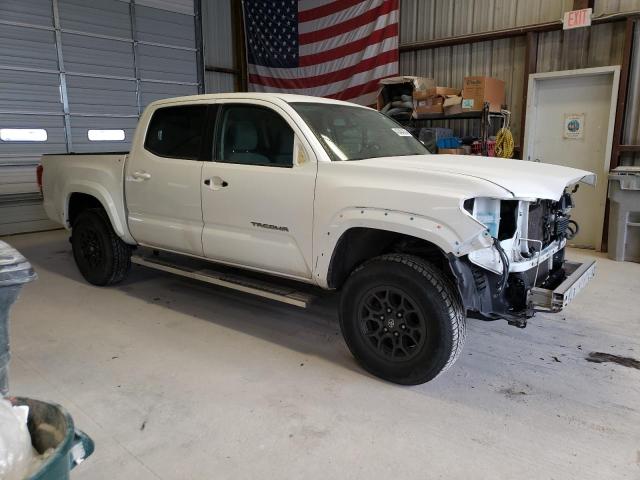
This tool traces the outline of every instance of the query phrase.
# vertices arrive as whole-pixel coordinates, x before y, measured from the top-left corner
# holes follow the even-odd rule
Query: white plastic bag
[[[14,406],[6,400],[0,398],[0,479],[5,480],[23,480],[29,472],[33,459],[33,451],[30,434],[27,428],[27,419],[29,411],[29,407],[25,406]]]

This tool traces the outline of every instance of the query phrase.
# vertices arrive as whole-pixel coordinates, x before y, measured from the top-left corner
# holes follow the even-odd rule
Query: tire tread
[[[111,271],[106,280],[102,285],[105,286],[116,284],[123,280],[131,268],[131,257],[132,247],[121,240],[115,232],[112,226],[109,218],[105,210],[101,208],[91,208],[81,213],[77,220],[81,220],[83,216],[97,216],[101,222],[105,224],[107,232],[107,241],[111,247],[113,255],[113,261],[111,267]]]
[[[451,281],[437,268],[426,260],[414,255],[398,253],[391,253],[375,257],[363,263],[350,274],[353,275],[375,262],[394,262],[410,268],[420,275],[433,286],[438,293],[447,310],[447,316],[450,323],[452,335],[452,343],[449,355],[444,365],[440,370],[431,380],[436,378],[449,369],[459,357],[463,349],[466,338],[466,313],[455,287]]]

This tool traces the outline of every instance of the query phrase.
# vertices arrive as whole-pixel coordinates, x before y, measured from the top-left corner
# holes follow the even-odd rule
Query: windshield
[[[306,122],[312,130],[332,160],[337,161],[346,161],[393,156],[421,155],[430,154],[428,150],[404,128],[393,120],[374,110],[355,106],[321,103],[295,103],[290,104]]]

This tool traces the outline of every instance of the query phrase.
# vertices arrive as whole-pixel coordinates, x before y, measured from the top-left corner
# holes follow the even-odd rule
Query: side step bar
[[[221,272],[208,268],[203,268],[163,259],[159,256],[133,254],[130,261],[135,264],[190,278],[243,292],[303,308],[307,307],[316,297],[310,294],[297,291],[293,288],[231,273]]]

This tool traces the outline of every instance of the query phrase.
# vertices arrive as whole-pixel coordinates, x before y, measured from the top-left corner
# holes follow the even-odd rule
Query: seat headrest
[[[250,121],[237,121],[232,124],[230,129],[232,141],[231,143],[233,150],[240,151],[251,151],[256,149],[258,142],[258,137],[256,128],[254,123]]]

